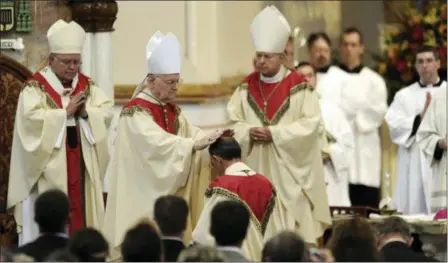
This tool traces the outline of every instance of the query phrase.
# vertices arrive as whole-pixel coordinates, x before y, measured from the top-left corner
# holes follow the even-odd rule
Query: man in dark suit
[[[164,259],[165,262],[176,262],[179,255],[185,248],[183,241],[183,234],[185,230],[189,211],[188,205],[185,200],[177,196],[172,195],[168,195],[157,198],[154,207],[154,214],[155,220],[160,229],[162,236]]]
[[[68,224],[70,207],[69,200],[66,194],[59,190],[50,190],[41,194],[36,200],[34,209],[35,215],[34,219],[39,229],[40,235],[37,239],[18,248],[15,252],[17,254],[25,254],[31,257],[36,261],[41,262],[45,260],[52,253],[58,250],[66,248],[68,241],[68,237],[66,233],[66,228]]]
[[[392,216],[387,218],[377,226],[379,238],[378,239],[378,247],[383,261],[388,262],[436,262],[436,260],[427,256],[423,253],[416,252],[411,247],[413,240],[409,226],[401,217]]]

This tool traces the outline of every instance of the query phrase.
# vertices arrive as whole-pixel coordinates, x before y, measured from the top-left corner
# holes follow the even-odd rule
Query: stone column
[[[91,77],[110,99],[114,100],[114,90],[112,70],[112,42],[111,35],[114,30],[113,27],[118,11],[118,6],[115,0],[94,0],[90,1],[70,1],[72,15],[72,19],[81,25],[87,33],[82,55],[83,62],[81,71],[85,74]]]
[[[70,1],[72,15],[72,19],[81,25],[87,33],[82,55],[83,62],[81,71],[92,78],[111,100],[114,100],[114,88],[112,62],[112,42],[111,35],[114,30],[113,27],[118,11],[118,6],[116,0],[90,0],[92,1],[81,0],[73,1]],[[105,203],[107,199],[107,179],[105,178],[103,184],[103,188]],[[112,148],[113,144],[112,138],[109,134],[109,153],[113,154]]]

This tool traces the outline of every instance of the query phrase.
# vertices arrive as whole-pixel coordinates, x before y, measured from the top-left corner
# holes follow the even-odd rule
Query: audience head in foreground
[[[426,256],[422,251],[412,248],[418,240],[414,239],[408,224],[404,219],[396,216],[392,216],[385,219],[377,225],[378,237],[378,250],[380,251],[381,259],[387,262],[395,262],[399,261],[406,262],[435,262],[435,260]]]
[[[34,211],[34,219],[37,225],[41,234],[48,234],[65,233],[69,218],[70,206],[69,200],[66,194],[59,190],[49,190],[39,195],[35,202]]]
[[[408,245],[411,246],[413,240],[410,229],[407,223],[403,219],[399,217],[393,216],[394,217],[389,217],[385,219],[377,226],[378,236],[378,248],[380,251],[382,247],[391,241],[399,241]]]
[[[209,151],[211,162],[212,167],[218,172],[218,175],[224,175],[226,168],[236,162],[241,162],[241,148],[238,142],[232,137],[226,137],[224,136],[217,139],[214,143],[209,146]]]
[[[76,232],[70,237],[69,242],[69,252],[78,258],[82,261],[89,262],[105,262],[108,255],[109,249],[108,243],[100,232],[95,229],[91,228],[85,228]]]
[[[148,222],[142,222],[128,230],[124,238],[123,242],[121,246],[121,250],[122,258],[124,262],[159,262],[163,261],[162,250],[162,243],[159,235],[154,225]]]
[[[49,29],[47,33],[47,38],[49,43],[50,51],[51,52],[48,60],[49,66],[59,79],[63,82],[71,82],[79,72],[81,64],[81,55],[85,38],[85,31],[81,26],[74,21],[68,23],[61,19],[58,19]]]
[[[337,262],[345,261],[358,262],[363,262],[368,261],[372,262],[379,261],[379,254],[377,250],[377,244],[374,229],[366,218],[356,217],[354,218],[345,220],[337,223],[333,228],[332,236],[329,241],[329,247],[334,257]]]
[[[175,99],[177,90],[182,82],[180,77],[181,61],[181,54],[179,41],[175,35],[170,32],[165,35],[158,30],[149,40],[146,47],[146,54],[148,73],[146,80],[146,84],[148,85],[151,95],[155,99],[164,102],[168,102]],[[142,90],[143,86],[139,86],[134,93],[134,97]]]
[[[184,250],[185,246],[183,242],[183,235],[186,228],[189,209],[187,202],[183,198],[173,195],[169,195],[165,196],[162,196],[157,199],[154,206],[154,214],[155,220],[161,232],[162,238],[164,260],[168,262],[177,261],[179,255],[182,250]]]
[[[316,70],[309,62],[303,61],[304,62],[300,62],[296,68],[296,71],[300,74],[304,76],[309,84],[314,88],[316,88],[317,78],[316,74]]]
[[[158,198],[155,203],[154,208],[154,214],[155,220],[161,232],[162,236],[167,237],[182,237],[184,230],[185,232],[189,210],[187,202],[183,198],[173,195],[166,195]]]
[[[307,261],[307,258],[305,242],[299,236],[292,232],[282,232],[269,240],[264,246],[262,253],[262,261],[269,262],[296,262]]]
[[[227,260],[224,254],[223,254],[213,247],[209,247],[200,245],[195,245],[182,251],[177,261],[180,262],[226,262]]]
[[[256,50],[257,68],[260,73],[267,77],[274,77],[279,71],[283,64],[288,63],[288,59],[286,58],[285,51],[291,30],[290,26],[285,18],[277,8],[273,6],[268,6],[261,11],[252,21],[250,29],[253,44]]]
[[[219,247],[241,247],[246,236],[250,221],[250,215],[248,210],[242,203],[234,201],[224,201],[219,203],[212,209],[211,218],[210,233],[215,239],[216,245]]]

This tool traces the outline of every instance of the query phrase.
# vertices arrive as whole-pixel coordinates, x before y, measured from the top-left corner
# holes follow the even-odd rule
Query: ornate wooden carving
[[[17,243],[16,223],[12,215],[7,214],[6,208],[7,206],[7,199],[10,163],[14,124],[17,103],[19,95],[24,83],[32,74],[26,67],[8,56],[1,54],[0,57],[0,116],[2,116],[0,123],[0,210],[0,246],[8,247]]]
[[[72,19],[82,26],[86,32],[94,33],[99,32],[110,32],[114,31],[113,27],[113,23],[115,22],[118,11],[118,6],[116,1],[112,0],[107,0],[77,1],[72,0],[68,2],[71,7],[72,15]]]

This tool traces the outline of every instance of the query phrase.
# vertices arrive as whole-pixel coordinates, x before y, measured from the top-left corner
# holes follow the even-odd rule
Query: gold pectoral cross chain
[[[166,103],[165,105],[158,99],[152,95],[143,91],[142,93],[143,93],[148,96],[152,98],[157,101],[162,108],[164,116],[165,126],[168,131],[168,129],[169,121],[167,112]]]
[[[263,102],[263,112],[266,117],[267,117],[267,107],[269,99],[271,98],[279,86],[280,86],[284,79],[288,71],[286,70],[284,75],[283,76],[281,80],[274,88],[266,98],[265,98],[262,87],[261,75],[260,73],[259,84],[259,89]]]

